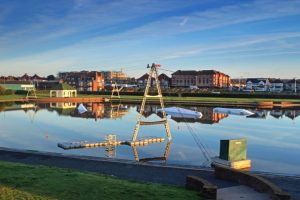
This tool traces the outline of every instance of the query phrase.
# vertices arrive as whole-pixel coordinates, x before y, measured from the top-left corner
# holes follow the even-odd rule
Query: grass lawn
[[[0,100],[11,100],[24,98],[27,96],[25,95],[0,95]]]
[[[86,173],[73,170],[46,167],[44,166],[36,166],[4,162],[0,162],[0,200],[7,200],[24,199],[29,200],[38,199],[42,200],[51,199],[72,199],[80,200],[95,199],[99,200],[112,199],[128,199],[132,200],[139,199],[200,199],[200,196],[198,192],[190,190],[186,190],[185,188],[166,185],[128,181],[94,173]]]

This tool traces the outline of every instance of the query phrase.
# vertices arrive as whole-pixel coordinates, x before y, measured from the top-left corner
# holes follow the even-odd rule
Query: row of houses
[[[294,79],[285,79],[265,78],[250,78],[246,79],[233,79],[231,83],[232,87],[239,88],[240,90],[247,91],[268,92],[281,92],[286,91],[295,92],[300,91],[300,80]]]
[[[219,88],[224,89],[237,88],[244,91],[278,92],[287,91],[300,91],[300,80],[292,79],[253,78],[243,79],[231,79],[230,76],[219,71],[213,70],[178,70],[170,75],[171,77],[163,73],[158,76],[161,88],[179,87],[188,88],[203,88],[212,89]],[[29,88],[30,85],[35,84],[36,89],[47,90],[60,83],[66,83],[74,87],[79,91],[101,91],[106,89],[114,83],[125,85],[129,85],[133,87],[145,88],[149,76],[147,73],[136,79],[128,77],[124,72],[120,71],[72,71],[70,72],[60,72],[56,78],[52,74],[46,78],[45,77],[41,77],[36,74],[32,76],[25,74],[19,77],[10,76],[6,77],[2,76],[0,78],[0,84],[9,83],[12,88],[19,84],[22,84],[22,88]],[[150,85],[154,86],[155,82],[153,77]]]
[[[112,84],[116,83],[121,85],[129,85],[137,87],[142,88],[146,86],[149,75],[147,73],[136,79],[128,77],[126,74],[120,71],[82,71],[78,72],[60,72],[57,77],[80,91],[100,91],[105,89]],[[230,85],[230,77],[222,72],[212,70],[192,71],[190,70],[178,70],[172,74],[172,78],[163,73],[158,76],[161,88],[179,87],[210,88],[228,88]],[[151,85],[153,86],[155,82],[154,78],[152,78]]]
[[[160,74],[158,78],[160,82],[161,87],[164,88],[174,87],[195,88],[228,88],[230,85],[230,79],[229,75],[227,75],[221,72],[214,70],[203,70],[199,71],[191,70],[177,70],[176,72],[172,73],[172,77],[169,77],[165,74]],[[149,76],[148,74],[145,74],[136,80],[139,87],[145,87]],[[152,82],[153,86],[155,81],[153,77]]]
[[[47,80],[47,78],[39,76],[36,74],[35,74],[32,76],[31,76],[26,73],[23,75],[18,77],[14,76],[0,76],[0,81],[2,82],[19,81],[24,81],[22,82],[27,81],[27,82],[30,81],[43,81]]]

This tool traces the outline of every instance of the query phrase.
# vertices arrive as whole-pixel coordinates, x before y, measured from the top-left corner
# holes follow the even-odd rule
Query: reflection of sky
[[[261,171],[285,173],[300,174],[300,144],[300,117],[293,120],[286,117],[277,119],[269,115],[266,119],[247,118],[242,116],[230,116],[213,125],[209,124],[193,123],[188,124],[180,123],[170,120],[170,124],[173,140],[170,148],[171,150],[167,163],[174,164],[201,165],[205,160],[201,151],[197,146],[195,141],[190,131],[194,133],[200,143],[210,149],[215,156],[219,153],[219,139],[244,138],[248,138],[248,158],[252,160],[252,169],[256,171]],[[108,118],[97,120],[58,115],[57,112],[50,112],[46,110],[40,110],[35,114],[31,109],[25,113],[23,110],[19,110],[0,113],[0,146],[15,148],[57,152],[69,154],[74,154],[98,156],[105,157],[106,153],[104,148],[80,149],[66,151],[57,147],[57,143],[69,141],[79,141],[83,140],[92,141],[103,141],[106,134],[116,134],[118,140],[130,140],[131,138],[138,114],[135,107],[131,107],[127,115],[125,115],[120,119],[108,119]],[[166,146],[166,142],[142,147],[137,147],[139,158],[152,157],[162,157]],[[162,137],[166,137],[163,126],[158,125],[156,126],[142,126],[139,133],[139,137],[153,136]],[[134,160],[133,149],[128,146],[120,146],[116,148],[117,158]],[[157,116],[153,114],[145,120],[151,121],[161,119]]]

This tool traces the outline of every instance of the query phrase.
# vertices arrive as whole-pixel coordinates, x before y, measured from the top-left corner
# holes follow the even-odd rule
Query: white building
[[[270,84],[269,79],[265,78],[250,78],[246,80],[246,90],[253,91],[262,91],[260,92],[268,91],[270,87]]]
[[[65,83],[61,83],[56,86],[56,87],[51,90],[50,91],[50,97],[64,97],[62,98],[69,97],[77,97],[77,90],[71,86]]]
[[[282,92],[284,89],[284,82],[282,80],[278,79],[272,79],[274,80],[270,80],[270,86],[269,91],[272,92]]]

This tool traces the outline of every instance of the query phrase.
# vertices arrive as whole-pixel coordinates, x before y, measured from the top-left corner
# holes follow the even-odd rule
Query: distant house
[[[284,82],[280,79],[271,79],[269,80],[270,84],[269,91],[272,92],[282,92],[284,89]]]
[[[293,79],[290,79],[292,80],[288,80],[284,83],[284,87],[286,91],[290,91],[293,92],[295,91],[295,87],[296,87],[296,91],[299,92],[300,90],[300,79],[295,79],[297,80]]]
[[[26,72],[23,76],[19,77],[19,80],[22,81],[30,81],[31,80],[31,76],[29,76]]]
[[[161,88],[169,88],[171,85],[171,78],[166,75],[166,74],[163,73],[159,75],[158,78],[158,79],[160,83]]]
[[[233,78],[235,79],[231,79],[230,82],[231,82],[230,84],[232,88],[239,88],[241,89],[246,87],[246,79],[244,78]]]
[[[148,72],[147,74],[146,72],[145,74],[138,78],[137,81],[137,86],[140,88],[144,88],[146,87],[149,76]],[[152,76],[151,81],[151,86],[153,86],[155,82],[155,80]]]
[[[61,83],[57,85],[52,89],[50,91],[50,97],[76,97],[77,95],[77,90],[71,86],[65,83]]]
[[[244,89],[251,91],[268,91],[269,89],[270,84],[269,79],[265,78],[248,78],[246,81],[246,88]]]

